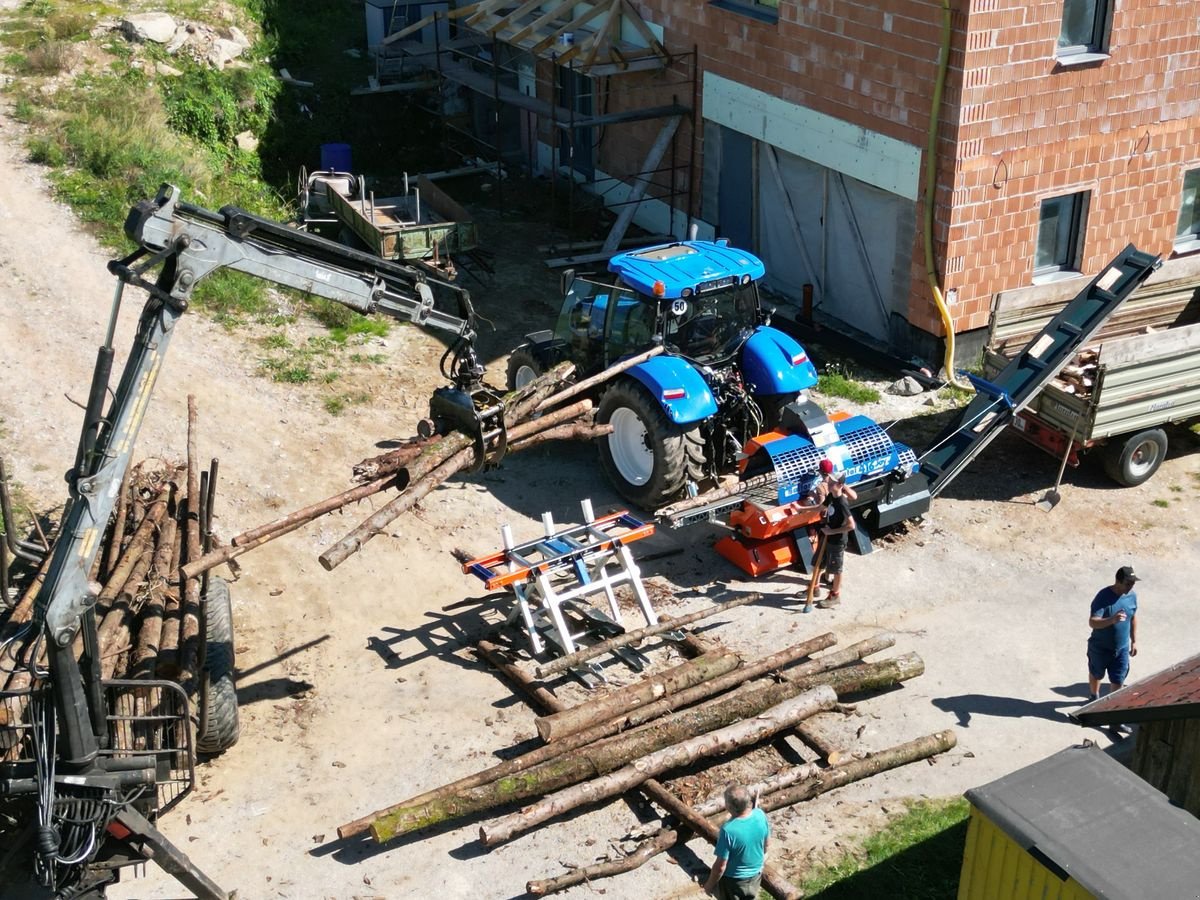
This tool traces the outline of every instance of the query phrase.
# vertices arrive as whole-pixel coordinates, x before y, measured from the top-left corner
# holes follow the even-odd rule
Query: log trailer
[[[36,598],[30,627],[18,638],[29,644],[18,656],[33,667],[33,688],[1,711],[22,709],[18,722],[8,713],[0,721],[0,805],[28,816],[25,837],[39,881],[59,897],[102,897],[122,867],[152,859],[203,900],[224,900],[228,894],[202,872],[151,823],[192,788],[194,756],[187,695],[175,682],[101,680],[98,653],[95,585],[88,580],[171,338],[198,282],[219,269],[230,269],[336,301],[364,314],[378,312],[453,336],[440,367],[453,385],[437,389],[430,403],[431,419],[445,429],[456,426],[474,435],[480,457],[495,460],[506,448],[500,400],[482,385],[483,369],[474,352],[474,313],[467,291],[413,269],[295,230],[229,206],[216,213],[180,202],[177,189],[165,184],[156,198],[133,207],[124,228],[138,249],[108,266],[118,280],[104,344],[99,348],[74,465],[67,475],[70,498]],[[112,343],[126,284],[147,291],[134,342],[106,412],[114,355]],[[210,646],[199,655],[206,672],[216,649],[232,660],[232,623],[227,624],[224,647]],[[211,683],[202,676],[196,690],[201,724],[208,720]],[[213,635],[202,602],[200,636]],[[36,663],[39,644],[45,644],[45,669]],[[137,703],[123,702],[136,691]],[[454,303],[453,313],[438,307]]]
[[[827,457],[859,494],[853,505],[858,526],[851,539],[859,553],[870,552],[869,533],[924,513],[932,500],[1009,424],[1014,422],[1119,307],[1160,265],[1160,259],[1128,245],[1039,331],[988,380],[965,372],[977,394],[921,454],[891,440],[879,426],[864,417],[833,414],[828,419],[837,422],[841,442],[825,439],[826,425],[813,404],[795,401],[783,407],[779,427],[745,443],[739,464],[739,484],[659,509],[659,515],[669,527],[678,527],[727,515],[732,534],[717,541],[716,551],[754,577],[796,563],[809,570],[812,551],[805,529],[820,520],[821,508],[803,503],[806,484],[816,477],[819,460]]]

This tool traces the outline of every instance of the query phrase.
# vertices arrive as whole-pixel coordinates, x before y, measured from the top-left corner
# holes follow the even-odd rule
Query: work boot
[[[838,607],[840,604],[840,594],[831,592],[827,596],[816,603],[816,606],[821,609],[832,609]]]

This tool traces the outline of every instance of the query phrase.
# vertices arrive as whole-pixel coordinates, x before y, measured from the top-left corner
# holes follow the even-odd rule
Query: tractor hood
[[[664,299],[674,299],[694,293],[704,293],[758,280],[765,274],[765,265],[753,254],[730,247],[727,242],[684,241],[647,248],[616,255],[609,262],[609,269],[635,290],[648,296]],[[655,283],[663,284],[664,293],[655,294]]]

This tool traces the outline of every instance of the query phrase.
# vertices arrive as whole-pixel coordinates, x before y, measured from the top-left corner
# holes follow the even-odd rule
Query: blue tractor
[[[778,427],[784,418],[798,422],[797,409],[824,416],[802,395],[817,383],[817,374],[804,349],[795,339],[769,325],[771,310],[761,303],[757,283],[766,271],[759,259],[722,241],[682,241],[619,254],[609,261],[610,278],[598,280],[564,274],[565,299],[555,330],[533,333],[511,354],[507,373],[509,389],[521,386],[563,359],[574,362],[580,379],[661,342],[666,352],[632,367],[605,386],[598,402],[597,422],[612,425],[612,433],[599,441],[602,468],[620,495],[630,502],[652,510],[681,496],[687,486],[734,470],[746,441]],[[821,456],[820,443],[840,443],[833,429],[827,442],[805,438],[813,450],[812,469]]]

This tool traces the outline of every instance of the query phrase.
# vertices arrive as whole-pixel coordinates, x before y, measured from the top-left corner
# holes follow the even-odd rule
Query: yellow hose
[[[926,160],[926,180],[924,220],[924,244],[927,273],[933,298],[940,314],[946,336],[944,366],[948,382],[955,387],[969,390],[971,385],[959,381],[954,370],[955,333],[952,319],[937,279],[933,248],[933,235],[937,166],[937,140],[940,106],[949,64],[950,47],[952,35],[951,8],[948,0],[942,0],[942,35],[937,74],[932,101]]]

